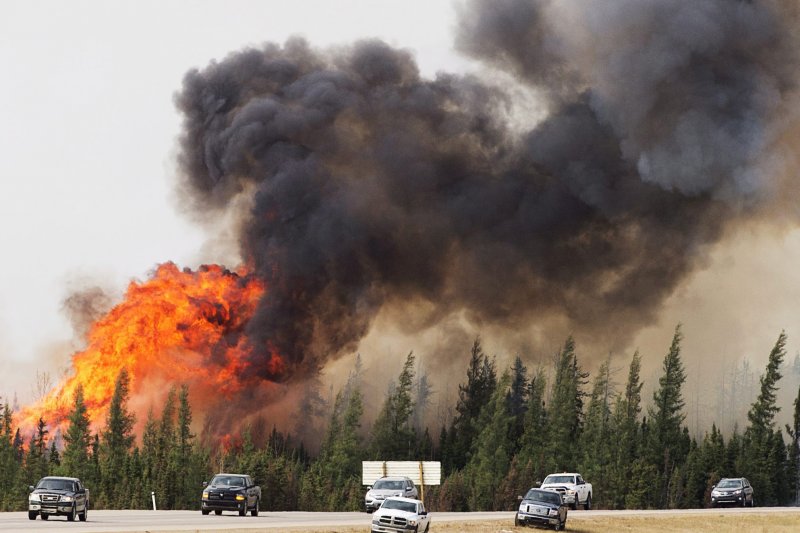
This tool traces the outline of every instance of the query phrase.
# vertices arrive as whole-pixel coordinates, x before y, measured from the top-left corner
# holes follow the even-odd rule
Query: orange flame
[[[62,425],[73,406],[75,389],[82,384],[89,417],[95,429],[103,424],[118,375],[124,367],[130,375],[130,403],[133,407],[164,399],[171,385],[187,384],[193,397],[206,398],[211,390],[216,398],[232,396],[246,386],[252,359],[247,356],[257,347],[250,346],[244,330],[265,290],[263,283],[243,268],[233,273],[217,265],[204,266],[196,271],[180,270],[173,262],[160,265],[148,281],[130,283],[123,301],[93,325],[88,335],[86,349],[73,355],[71,375],[37,404],[23,409],[19,417],[22,428],[33,428],[40,415],[50,427]],[[285,366],[280,356],[264,348],[264,363],[270,371],[281,372]]]

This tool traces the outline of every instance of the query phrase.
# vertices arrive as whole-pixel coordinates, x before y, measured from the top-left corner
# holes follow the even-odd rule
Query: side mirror
[[[202,483],[203,488],[204,486],[205,488],[208,484],[208,482],[204,481]]]
[[[428,513],[427,511],[423,511],[419,513],[421,517],[422,516],[426,516]]]
[[[519,495],[517,496],[517,500],[521,502],[523,500],[523,496]]]
[[[540,487],[542,484],[542,482],[537,480],[534,485],[536,487]]]
[[[711,489],[714,490],[716,486],[716,484],[714,485],[712,485]]]
[[[34,486],[33,485],[29,485],[28,487],[28,491],[31,492],[35,491],[34,490]]]
[[[370,490],[372,489],[372,485],[368,485],[366,490]]]

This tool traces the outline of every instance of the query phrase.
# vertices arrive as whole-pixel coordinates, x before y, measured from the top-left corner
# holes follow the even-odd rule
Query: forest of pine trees
[[[784,366],[786,335],[781,333],[771,351],[756,399],[750,404],[746,426],[725,437],[715,422],[700,436],[692,436],[686,426],[683,387],[687,375],[681,356],[682,333],[679,325],[667,352],[651,400],[642,397],[641,354],[632,354],[625,384],[617,389],[612,382],[610,359],[602,363],[593,377],[582,369],[577,344],[569,337],[553,359],[551,368],[527,368],[518,356],[508,368],[497,369],[496,360],[485,353],[479,339],[474,341],[450,422],[436,429],[423,426],[432,386],[427,377],[415,375],[415,355],[409,352],[398,378],[390,384],[377,417],[370,427],[363,427],[363,372],[359,358],[346,383],[327,406],[327,423],[319,438],[306,430],[285,434],[258,422],[226,447],[192,433],[192,415],[187,386],[172,389],[159,412],[147,412],[141,439],[134,438],[135,414],[128,410],[129,376],[124,370],[118,377],[106,420],[98,432],[92,433],[82,390],[78,387],[64,432],[58,443],[42,418],[32,435],[21,435],[8,402],[0,410],[0,486],[10,488],[0,493],[0,510],[23,510],[28,487],[44,475],[79,476],[92,493],[93,508],[150,508],[150,491],[155,492],[159,509],[197,509],[202,482],[220,469],[251,474],[263,488],[262,510],[361,510],[364,492],[360,477],[362,460],[440,460],[443,466],[442,485],[425,489],[427,507],[436,510],[510,510],[516,506],[516,497],[552,471],[579,471],[594,485],[593,504],[599,508],[688,508],[708,506],[712,486],[722,477],[747,477],[753,484],[758,505],[772,506],[796,503],[800,478],[800,389],[794,404],[793,424],[778,428],[775,418],[780,409],[776,399]],[[324,402],[317,391],[310,391],[300,410],[319,413]],[[319,451],[312,456],[307,450],[310,439],[319,439]]]

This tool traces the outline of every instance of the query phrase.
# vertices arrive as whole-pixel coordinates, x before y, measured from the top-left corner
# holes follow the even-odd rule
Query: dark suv
[[[726,504],[754,507],[755,503],[754,498],[753,489],[749,482],[746,478],[722,478],[716,485],[712,487],[711,496],[711,506],[715,507]]]

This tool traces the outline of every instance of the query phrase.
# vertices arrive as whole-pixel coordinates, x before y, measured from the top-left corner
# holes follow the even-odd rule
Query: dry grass
[[[677,532],[694,533],[724,533],[793,532],[800,531],[800,513],[784,514],[777,513],[717,514],[705,513],[701,515],[679,516],[652,516],[602,517],[570,516],[567,525],[567,531],[574,533],[606,533],[610,532],[673,533]],[[432,522],[430,533],[531,533],[544,530],[515,527],[508,521],[491,520],[461,523],[455,522]],[[364,533],[368,527],[327,527],[322,529],[293,529],[291,530],[318,533]]]

